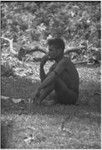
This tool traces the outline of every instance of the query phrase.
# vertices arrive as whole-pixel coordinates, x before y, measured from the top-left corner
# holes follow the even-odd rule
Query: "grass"
[[[12,134],[9,139],[9,148],[15,148],[19,149],[21,148],[25,149],[36,148],[48,148],[52,149],[56,148],[63,149],[101,149],[101,139],[100,135],[101,129],[101,115],[100,110],[101,112],[100,103],[101,100],[100,95],[100,67],[76,66],[78,70],[80,78],[80,92],[78,104],[77,106],[70,105],[62,105],[58,104],[53,106],[46,106],[42,105],[40,106],[32,103],[32,101],[28,101],[33,99],[35,89],[39,85],[39,81],[38,72],[39,68],[37,64],[32,64],[33,68],[33,74],[29,76],[27,75],[23,77],[18,76],[16,79],[4,77],[2,78],[1,82],[2,87],[1,92],[3,96],[10,97],[7,99],[2,99],[1,104],[2,104],[1,115],[1,120],[6,124],[12,123],[10,130]],[[19,103],[13,103],[12,98],[18,99],[20,98],[23,100]],[[46,64],[46,72],[48,69],[50,64]],[[23,75],[23,70],[22,73]]]

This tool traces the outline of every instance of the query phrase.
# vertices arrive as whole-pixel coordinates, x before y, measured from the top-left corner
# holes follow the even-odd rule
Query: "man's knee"
[[[67,86],[66,85],[60,77],[59,77],[57,78],[56,78],[54,86],[55,86],[55,91],[59,91],[57,92],[60,93],[66,91],[67,91]]]

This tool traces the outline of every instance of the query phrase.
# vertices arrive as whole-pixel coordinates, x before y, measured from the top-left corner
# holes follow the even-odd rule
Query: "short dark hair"
[[[52,38],[54,39],[49,39],[47,43],[48,43],[49,47],[51,45],[53,45],[58,48],[60,48],[64,50],[65,48],[65,44],[63,40],[64,39],[58,38]]]

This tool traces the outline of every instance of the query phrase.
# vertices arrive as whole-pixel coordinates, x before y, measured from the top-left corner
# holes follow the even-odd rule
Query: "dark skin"
[[[60,49],[54,46],[55,45],[50,45],[49,47],[49,51],[48,55],[44,56],[40,65],[40,71],[41,85],[40,85],[35,93],[35,98],[39,104],[40,103],[54,90],[55,92],[56,101],[59,103],[66,104],[74,104],[77,102],[79,91],[79,78],[78,73],[72,62],[69,59],[64,57],[64,50],[60,48]],[[49,60],[55,60],[55,64],[51,67],[49,73],[46,75],[44,71],[44,67],[45,63]]]

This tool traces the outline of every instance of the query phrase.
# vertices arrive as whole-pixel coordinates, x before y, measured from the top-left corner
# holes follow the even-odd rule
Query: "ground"
[[[100,111],[101,111],[100,105],[101,101],[100,88],[100,66],[76,66],[80,77],[80,91],[78,104],[77,106],[71,105],[62,105],[58,104],[53,106],[46,106],[42,105],[40,106],[32,103],[33,95],[34,97],[34,92],[40,81],[38,76],[39,70],[39,64],[32,63],[33,71],[33,75],[26,75],[21,77],[19,76],[15,79],[11,77],[9,78],[3,76],[1,80],[1,84],[2,90],[1,88],[2,98],[1,103],[2,107],[1,112],[1,120],[4,124],[9,125],[9,132],[7,136],[8,138],[9,148],[15,148],[19,149],[20,148],[24,149],[29,148],[49,148],[55,149],[59,148],[70,149],[101,149],[101,134],[100,136],[101,128],[101,115]],[[47,68],[48,70],[48,65]]]

